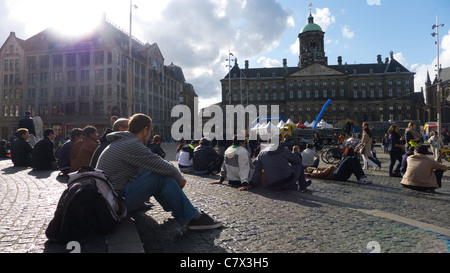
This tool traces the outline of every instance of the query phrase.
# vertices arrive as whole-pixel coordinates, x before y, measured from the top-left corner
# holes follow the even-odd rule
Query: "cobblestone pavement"
[[[206,212],[224,223],[222,228],[209,231],[189,231],[175,221],[170,212],[163,211],[159,204],[152,198],[153,207],[149,210],[136,212],[132,215],[147,253],[282,253],[330,253],[353,253],[366,252],[369,242],[378,242],[381,252],[396,253],[450,252],[450,172],[445,173],[442,188],[433,193],[423,193],[401,188],[400,179],[387,177],[388,157],[379,151],[378,155],[383,165],[382,170],[367,172],[374,184],[364,185],[353,182],[337,182],[313,179],[311,195],[294,191],[274,192],[259,188],[246,192],[240,192],[225,183],[221,185],[213,185],[209,183],[219,177],[187,175],[188,183],[183,190],[197,208]],[[13,167],[10,160],[0,160],[0,252],[46,252],[46,242],[45,229],[52,218],[59,198],[67,184],[57,178],[57,172],[35,171],[29,168]],[[169,161],[174,159],[175,144],[163,144]]]
[[[400,184],[401,178],[392,178],[387,175],[389,157],[380,151],[377,154],[382,163],[382,169],[378,171],[368,171],[367,175],[374,181],[369,185],[358,184],[355,180],[351,182],[338,182],[314,179],[310,187],[312,195],[294,191],[274,192],[259,188],[246,192],[240,192],[227,184],[211,185],[218,177],[186,175],[188,182],[184,190],[187,196],[198,209],[206,212],[224,223],[221,229],[201,232],[189,231],[177,223],[169,212],[165,212],[153,198],[153,209],[138,212],[133,215],[146,252],[205,253],[348,253],[368,252],[368,244],[374,241],[378,243],[380,252],[393,253],[421,253],[450,252],[450,173],[446,171],[443,181],[443,187],[434,193],[423,193],[405,189]],[[168,155],[167,160],[173,160],[175,145],[165,144],[163,147]]]

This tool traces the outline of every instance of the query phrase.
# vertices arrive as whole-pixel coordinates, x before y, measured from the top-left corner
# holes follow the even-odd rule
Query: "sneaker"
[[[310,186],[312,182],[311,181],[309,178],[308,180],[306,180],[304,185],[300,186],[298,186],[298,191],[303,192],[305,192],[306,188]]]
[[[358,182],[366,184],[370,184],[373,182],[365,176],[364,176],[362,177],[358,180]]]
[[[187,228],[191,230],[202,230],[215,229],[220,227],[224,224],[222,222],[216,221],[204,212],[201,212],[201,216],[197,219],[193,219],[188,223]]]

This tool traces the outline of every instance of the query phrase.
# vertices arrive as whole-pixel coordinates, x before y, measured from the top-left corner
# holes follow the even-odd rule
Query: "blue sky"
[[[307,22],[310,2],[315,21],[325,32],[325,50],[330,65],[336,64],[338,55],[342,57],[345,64],[376,62],[376,55],[381,54],[384,61],[392,49],[395,58],[411,71],[416,72],[415,88],[418,92],[425,82],[427,70],[434,78],[436,59],[436,48],[431,26],[436,23],[436,15],[445,26],[440,29],[440,60],[443,68],[450,66],[450,0],[419,1],[415,0],[320,0],[313,1],[295,0],[132,0],[139,7],[133,10],[133,35],[144,42],[158,43],[167,64],[173,63],[182,67],[187,81],[193,84],[200,99],[200,107],[220,101],[220,81],[228,72],[226,59],[230,48],[242,67],[247,59],[252,67],[281,66],[283,58],[287,58],[288,66],[296,66],[298,61],[297,35]],[[91,29],[105,12],[110,21],[127,31],[129,27],[130,0],[0,0],[0,43],[4,42],[12,30],[19,38],[26,39],[51,26],[56,26],[68,32]]]

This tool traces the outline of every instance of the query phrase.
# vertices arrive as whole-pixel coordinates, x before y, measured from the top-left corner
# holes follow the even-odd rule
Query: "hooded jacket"
[[[272,185],[285,180],[290,180],[292,176],[292,183],[296,180],[292,175],[292,165],[299,165],[302,163],[301,158],[287,149],[279,145],[275,150],[273,144],[269,144],[264,150],[262,150],[259,154],[257,158],[254,162],[255,166],[255,172],[250,183],[254,186],[261,184],[267,183],[267,185]],[[265,177],[266,182],[264,182],[262,176],[263,172]]]
[[[221,181],[227,180],[230,181],[239,181],[242,183],[248,183],[253,175],[253,170],[254,168],[248,153],[247,149],[241,146],[230,146],[225,152],[224,161],[221,172]]]
[[[106,147],[99,157],[96,168],[104,171],[106,175],[111,181],[116,192],[119,193],[124,189],[126,185],[134,179],[138,173],[140,169],[144,169],[160,175],[173,177],[179,184],[182,180],[182,175],[176,167],[159,156],[151,152],[149,148],[138,140],[132,133],[120,131],[108,134],[107,139],[111,141],[111,144]]]

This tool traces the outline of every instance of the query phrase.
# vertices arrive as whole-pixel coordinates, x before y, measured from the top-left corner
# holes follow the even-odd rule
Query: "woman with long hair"
[[[403,149],[405,149],[405,147],[403,143],[402,142],[404,138],[405,137],[400,137],[398,125],[392,124],[388,130],[389,137],[388,138],[388,149],[390,157],[389,176],[392,177],[401,177],[400,170],[402,159]],[[395,172],[393,172],[393,168],[395,164],[396,160],[397,161],[399,162],[395,170]]]
[[[368,167],[368,163],[370,163],[373,167],[375,169],[379,166],[374,162],[368,159],[371,155],[372,157],[372,144],[373,142],[371,133],[368,127],[363,128],[363,133],[362,138],[360,142],[355,148],[359,150],[363,158],[363,169],[367,169]]]

